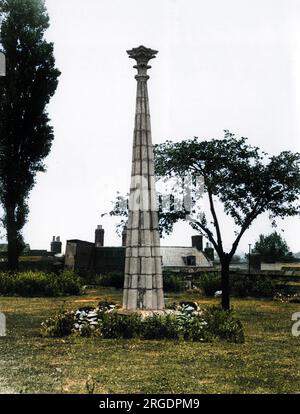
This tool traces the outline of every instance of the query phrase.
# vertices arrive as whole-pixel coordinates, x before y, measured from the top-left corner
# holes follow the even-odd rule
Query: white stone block
[[[163,279],[162,274],[155,274],[154,277],[156,282],[155,283],[156,288],[158,289],[162,289],[163,287]]]
[[[129,310],[133,310],[137,309],[137,290],[135,289],[130,289],[128,290],[128,294],[127,309]]]
[[[162,289],[158,289],[157,292],[157,309],[164,309],[164,298],[163,291]]]
[[[133,289],[137,289],[138,285],[138,275],[136,274],[131,274],[129,277],[129,285],[131,290]]]
[[[145,278],[145,288],[148,289],[152,289],[153,287],[153,279],[152,281],[153,276],[151,275],[147,275]]]
[[[140,257],[150,257],[152,256],[152,252],[151,247],[139,247],[139,253],[138,253]]]
[[[152,296],[154,292],[151,290],[146,290],[145,295],[145,308],[148,309],[153,309],[153,305],[152,300],[153,296]]]
[[[141,272],[142,274],[151,275],[154,273],[155,273],[155,268],[154,259],[151,257],[142,257],[141,260]]]
[[[143,229],[150,229],[150,212],[148,211],[144,211],[141,213],[141,217],[140,228]]]
[[[139,231],[134,229],[135,230],[131,230],[131,246],[133,247],[137,247],[139,244]]]
[[[142,274],[139,274],[138,277],[138,289],[144,289],[146,286],[146,276]]]
[[[139,274],[140,272],[140,258],[136,257],[132,257],[129,259],[130,263],[130,268],[129,272],[131,275],[135,274]]]

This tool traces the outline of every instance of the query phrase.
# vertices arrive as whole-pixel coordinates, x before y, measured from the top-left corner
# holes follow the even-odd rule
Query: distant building
[[[200,270],[204,268],[209,268],[213,266],[212,261],[203,249],[203,238],[200,234],[196,236],[192,236],[192,244],[190,247],[182,246],[161,246],[162,263],[163,269],[178,270],[183,270],[184,268],[196,270]]]
[[[72,270],[82,273],[89,273],[100,274],[116,272],[117,273],[123,273],[125,264],[125,253],[126,229],[122,235],[122,246],[118,247],[104,247],[104,230],[102,226],[98,226],[95,232],[95,242],[93,243],[76,239],[68,240],[66,245],[65,262],[65,269]],[[202,236],[192,236],[192,246],[188,247],[168,246],[170,247],[161,246],[162,264],[163,269],[167,269],[177,271],[183,270],[188,271],[197,271],[213,267],[212,260],[203,248]],[[210,246],[208,247],[210,255],[212,254]]]
[[[50,248],[51,253],[56,254],[61,254],[62,250],[62,243],[59,236],[53,236],[53,239],[51,243]]]

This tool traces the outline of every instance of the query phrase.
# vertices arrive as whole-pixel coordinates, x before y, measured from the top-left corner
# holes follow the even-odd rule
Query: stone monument
[[[158,52],[143,46],[127,51],[129,58],[135,59],[137,72],[135,78],[137,82],[136,108],[133,144],[132,166],[126,244],[125,272],[123,298],[123,311],[160,311],[164,309],[163,281],[162,276],[160,246],[160,240],[158,224],[158,212],[156,202],[153,150],[151,134],[150,116],[147,83],[149,77],[146,71],[152,67],[148,65],[149,60],[155,58]]]

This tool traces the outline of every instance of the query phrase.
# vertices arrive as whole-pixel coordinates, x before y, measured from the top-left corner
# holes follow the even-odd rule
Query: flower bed
[[[43,322],[41,326],[41,335],[45,337],[60,337],[75,334],[83,337],[96,336],[106,339],[124,339],[137,338],[151,340],[165,339],[209,342],[217,340],[223,340],[236,343],[244,343],[244,338],[243,327],[240,321],[233,316],[232,312],[226,311],[216,306],[212,306],[201,309],[197,304],[187,303],[182,303],[173,307],[173,312],[168,314],[160,315],[144,316],[138,313],[133,313],[129,315],[123,315],[118,313],[117,304],[105,302],[100,302],[97,308],[90,307],[78,309],[74,311],[65,311]]]

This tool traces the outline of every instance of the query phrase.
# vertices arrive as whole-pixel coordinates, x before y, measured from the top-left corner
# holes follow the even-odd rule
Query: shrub
[[[213,337],[218,338],[225,340],[229,342],[240,343],[245,343],[243,328],[241,321],[233,317],[232,311],[227,311],[218,306],[209,306],[204,311],[203,317],[207,324],[205,328],[209,334]]]
[[[168,272],[164,271],[163,274],[163,281],[164,291],[169,292],[179,292],[183,290],[184,283],[184,279],[182,275],[172,272]]]
[[[261,275],[235,274],[230,274],[230,283],[231,295],[239,297],[273,297],[278,290],[278,286],[275,280],[269,276]],[[221,291],[221,276],[217,273],[207,273],[202,275],[200,279],[200,286],[205,296],[213,297],[216,291]]]
[[[182,326],[183,334],[183,336],[185,340],[189,340],[197,342],[199,341],[204,342],[211,342],[215,337],[209,330],[207,327],[207,323],[202,316],[194,316]]]
[[[43,337],[62,337],[70,335],[72,333],[74,325],[74,312],[67,311],[63,311],[54,316],[55,317],[50,318],[41,324],[41,328],[40,332]]]
[[[103,338],[110,339],[118,339],[122,338],[127,339],[138,337],[140,332],[141,326],[141,318],[138,314],[133,314],[129,316],[125,315],[120,315],[116,313],[102,313],[101,316],[102,317],[101,324],[101,334]]]
[[[95,329],[92,328],[92,326],[86,323],[81,326],[80,332],[80,336],[85,337],[90,337],[95,333]]]
[[[68,295],[80,295],[82,287],[81,281],[77,275],[72,272],[63,272],[59,274],[29,271],[25,272],[12,274],[5,272],[0,273],[0,295],[17,295],[26,297],[41,296],[50,297]]]
[[[64,271],[56,277],[56,281],[58,284],[61,294],[62,295],[66,294],[71,295],[80,295],[82,291],[82,284],[81,280],[74,272],[70,271]]]
[[[200,286],[203,291],[204,294],[209,297],[213,297],[216,291],[222,290],[221,289],[221,278],[219,274],[217,273],[204,273],[200,279]]]
[[[276,281],[269,276],[259,275],[235,274],[231,274],[230,277],[230,282],[232,294],[239,297],[248,297],[246,296],[255,297],[273,297],[278,289]]]
[[[80,318],[80,310],[73,312],[62,312],[54,317],[49,319],[42,324],[41,332],[43,336],[60,337],[74,333],[87,337],[94,335],[100,336],[106,339],[122,339],[139,338],[147,340],[161,340],[165,339],[177,340],[181,339],[195,341],[210,342],[217,339],[238,343],[244,343],[244,338],[243,327],[241,323],[238,319],[234,318],[232,312],[224,310],[217,306],[209,307],[201,312],[187,305],[177,308],[177,313],[169,315],[160,315],[148,316],[143,319],[140,314],[121,315],[113,311],[104,312],[99,309],[97,314],[95,308],[90,315],[94,317],[85,319]]]
[[[117,289],[119,289],[123,288],[124,280],[124,275],[120,273],[106,273],[108,274],[103,274],[94,276],[90,281],[90,283],[105,287],[113,287]]]
[[[154,315],[155,316],[145,318],[142,322],[141,329],[141,337],[144,339],[171,339],[175,340],[179,339],[180,326],[176,317],[171,315],[162,316]]]

